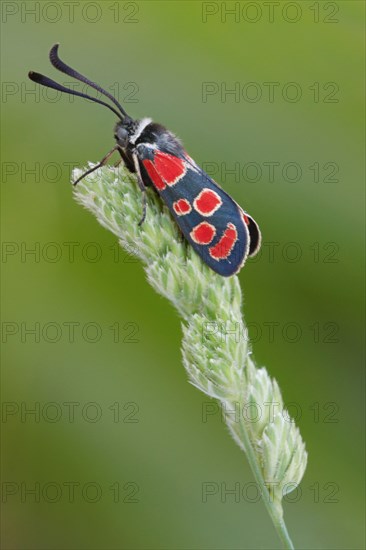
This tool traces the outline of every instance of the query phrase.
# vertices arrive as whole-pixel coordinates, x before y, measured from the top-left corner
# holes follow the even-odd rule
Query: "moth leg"
[[[184,235],[178,224],[175,225],[177,225],[178,233],[178,239],[181,244],[184,243],[185,239]]]
[[[115,165],[116,168],[123,160],[123,162],[128,170],[132,173],[135,173],[136,171],[135,166],[133,161],[122,149],[118,148],[118,151],[121,157],[121,159]]]
[[[142,193],[142,216],[137,226],[141,226],[145,219],[146,218],[147,204],[146,188],[144,184],[140,175],[139,171],[137,171],[137,175],[138,183],[140,189]]]
[[[138,221],[138,226],[141,226],[145,219],[146,218],[147,204],[146,189],[144,188],[142,192],[142,216],[139,222]]]
[[[85,177],[96,170],[105,165],[108,160],[116,150],[118,146],[115,146],[112,150],[107,153],[97,165],[91,168],[84,173],[74,182],[73,183],[74,187],[78,183]]]
[[[133,155],[134,164],[135,166],[135,170],[137,177],[139,187],[142,193],[142,216],[137,226],[141,226],[145,219],[146,218],[147,204],[146,187],[142,179],[137,157]]]

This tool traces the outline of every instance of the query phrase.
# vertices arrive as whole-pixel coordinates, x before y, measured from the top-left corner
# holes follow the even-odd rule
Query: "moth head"
[[[114,130],[114,136],[118,145],[122,148],[124,149],[127,147],[129,140],[130,133],[127,125],[123,122],[117,122],[117,123]]]

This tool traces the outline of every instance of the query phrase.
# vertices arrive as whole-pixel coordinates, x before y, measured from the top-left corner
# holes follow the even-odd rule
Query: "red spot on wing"
[[[230,254],[237,240],[238,236],[236,228],[232,223],[228,223],[223,235],[217,244],[209,249],[210,256],[217,260],[226,259]]]
[[[185,161],[173,155],[168,154],[160,151],[156,151],[154,157],[154,161],[155,167],[160,176],[169,187],[177,183],[181,177],[185,174],[186,170],[186,166]]]
[[[145,168],[149,176],[155,187],[159,190],[163,190],[166,188],[166,184],[162,179],[155,167],[154,162],[148,159],[146,159],[142,161]]]
[[[164,190],[168,184],[168,186],[172,186],[176,184],[186,172],[186,166],[185,161],[173,155],[171,155],[157,150],[154,155],[154,160],[146,159],[142,161],[147,172],[155,187],[160,191]]]
[[[198,244],[202,245],[206,245],[211,243],[216,233],[215,227],[207,222],[202,222],[194,227],[190,234],[192,240]]]
[[[244,211],[242,211],[242,216],[245,223],[245,224],[249,226],[249,222],[250,224],[248,216],[246,215]]]
[[[193,205],[197,212],[204,216],[210,216],[221,206],[222,202],[220,196],[214,191],[205,187],[198,195],[195,199]]]
[[[182,216],[190,213],[192,209],[190,203],[185,199],[179,199],[179,200],[173,203],[173,208],[177,215]]]

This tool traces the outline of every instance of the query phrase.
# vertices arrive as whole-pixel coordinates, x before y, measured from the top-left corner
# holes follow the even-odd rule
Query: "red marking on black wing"
[[[161,177],[155,166],[154,162],[153,161],[149,159],[145,159],[142,163],[151,181],[158,191],[163,191],[166,187],[166,183]]]
[[[246,215],[244,211],[242,211],[242,216],[246,225],[249,226],[250,223],[249,220],[248,216]]]
[[[196,211],[203,216],[207,217],[212,215],[222,204],[222,200],[215,190],[205,187],[193,201],[193,206]]]
[[[172,204],[173,208],[175,212],[178,216],[186,215],[190,213],[192,209],[192,207],[189,202],[185,199],[179,199]]]
[[[225,259],[229,257],[236,242],[238,237],[238,233],[236,227],[233,223],[229,222],[222,236],[216,245],[209,248],[209,252],[212,257],[217,260],[221,260]]]
[[[145,171],[176,220],[185,237],[206,264],[219,274],[225,276],[230,276],[239,271],[243,265],[250,250],[250,232],[242,210],[232,198],[213,180],[200,168],[193,161],[188,155],[180,157],[157,150],[153,151],[153,160],[151,148],[147,153],[142,146],[137,152],[140,161],[144,167]],[[191,210],[184,215],[180,214],[179,204],[183,204],[191,206]]]
[[[250,215],[243,211],[242,210],[242,215],[245,222],[248,228],[250,237],[250,245],[249,249],[248,256],[252,257],[257,254],[261,246],[261,233],[257,223],[255,221]]]
[[[216,234],[216,230],[215,226],[205,221],[197,225],[191,230],[190,235],[193,241],[199,245],[206,245],[210,244],[213,240]]]
[[[186,163],[180,158],[170,154],[157,150],[154,154],[154,160],[147,159],[143,159],[142,162],[148,174],[156,188],[160,191],[164,190],[168,186],[174,186],[185,173],[186,171]]]

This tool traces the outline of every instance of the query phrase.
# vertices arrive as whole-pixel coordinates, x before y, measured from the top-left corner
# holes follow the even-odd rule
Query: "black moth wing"
[[[141,144],[136,149],[142,178],[145,184],[154,186],[163,200],[167,205],[186,239],[209,267],[222,276],[229,276],[235,274],[241,269],[250,250],[250,233],[241,209],[235,201],[224,191],[181,149],[173,153],[171,143],[168,148],[158,149],[151,144]],[[148,163],[154,163],[161,153],[165,153],[171,157],[164,159],[172,165],[183,162],[185,166],[184,174],[171,186],[165,178],[163,171],[158,171],[154,175],[146,169]],[[204,215],[194,207],[195,200],[203,190],[213,191],[220,199],[221,205],[216,211],[209,215]],[[191,232],[203,222],[215,228],[215,235],[209,244],[197,242]],[[181,199],[188,201],[192,208],[188,214],[179,216],[173,206]],[[236,233],[227,255],[223,240],[228,231]],[[156,184],[158,176],[167,185]],[[225,254],[221,254],[222,247]],[[257,227],[254,221],[253,228]],[[217,257],[220,253],[223,257]]]
[[[232,197],[225,192],[218,183],[214,180],[197,165],[194,160],[185,153],[185,157],[194,170],[195,169],[201,172],[203,181],[205,179],[209,180],[210,184],[215,187],[219,188],[226,197],[235,203],[241,212],[248,229],[249,233],[250,244],[249,245],[248,256],[252,257],[256,255],[260,249],[261,243],[261,233],[258,225],[254,219],[236,203]]]

